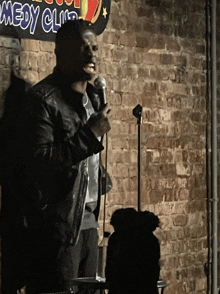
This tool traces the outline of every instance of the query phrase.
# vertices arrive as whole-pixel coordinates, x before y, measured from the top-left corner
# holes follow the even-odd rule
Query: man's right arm
[[[18,127],[21,138],[23,144],[22,153],[21,155],[24,160],[34,165],[38,172],[42,174],[50,175],[62,173],[62,172],[86,158],[103,150],[103,146],[96,137],[89,126],[83,126],[79,128],[72,126],[71,135],[64,138],[61,135],[58,139],[55,135],[57,131],[57,116],[59,116],[58,111],[54,105],[49,104],[44,101],[39,101],[39,97],[32,96],[30,100],[27,99],[24,109],[21,110],[21,116]]]
[[[102,108],[98,114],[98,119],[94,119],[94,122],[92,123],[93,118],[92,115],[88,123],[91,124],[91,129],[95,136],[97,137],[101,136],[100,137],[104,135],[108,132],[109,132],[111,128],[109,118],[110,120],[110,115],[109,115],[111,110],[108,106],[106,103],[103,108]],[[91,123],[90,121],[91,119]]]

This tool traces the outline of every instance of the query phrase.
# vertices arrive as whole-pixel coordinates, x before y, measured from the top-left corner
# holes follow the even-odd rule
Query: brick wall
[[[155,1],[151,0],[112,0],[111,14],[107,29],[98,38],[100,42],[99,61],[99,72],[107,80],[107,98],[112,108],[113,118],[112,129],[108,137],[108,171],[112,175],[113,189],[107,196],[106,214],[107,220],[106,230],[112,230],[108,222],[113,211],[119,207],[137,206],[137,120],[132,114],[132,110],[139,102],[143,107],[142,142],[142,210],[149,210],[160,216],[161,226],[156,232],[161,244],[161,278],[166,280],[169,285],[167,293],[177,294],[184,293],[197,294],[206,292],[206,278],[203,267],[207,259],[206,182],[206,103],[205,0],[159,0]],[[21,40],[21,50],[19,58],[15,58],[15,65],[22,77],[31,83],[35,83],[51,72],[55,63],[54,44],[35,40]],[[13,39],[0,37],[0,50],[5,53],[0,55],[0,89],[1,93],[6,89],[9,82],[10,61],[17,51],[17,42]],[[102,226],[102,212],[99,225]]]
[[[55,64],[54,43],[50,42],[22,39],[19,43],[19,40],[15,38],[9,38],[4,36],[0,36],[0,100],[1,106],[0,111],[0,115],[2,115],[2,106],[4,98],[4,92],[10,84],[10,74],[12,70],[19,76],[31,84],[34,84],[45,77],[47,75],[51,73]]]
[[[114,119],[109,139],[108,169],[113,176],[113,189],[107,196],[107,214],[109,218],[116,208],[137,205],[137,120],[132,114],[132,110],[139,102],[143,107],[142,142],[142,209],[147,209],[152,211],[160,217],[162,227],[155,232],[161,242],[161,264],[162,268],[161,275],[169,284],[168,293],[205,293],[206,285],[206,278],[203,267],[207,259],[206,218],[206,152],[205,148],[206,140],[206,103],[205,8],[205,1],[122,1],[112,1],[112,8],[110,20],[107,30],[102,36],[100,69],[107,80],[108,90],[108,100],[112,106]]]

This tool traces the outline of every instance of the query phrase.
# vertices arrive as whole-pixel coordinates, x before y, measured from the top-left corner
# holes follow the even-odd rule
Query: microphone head
[[[97,77],[94,82],[94,84],[95,88],[100,89],[102,89],[106,87],[106,80],[102,77]]]

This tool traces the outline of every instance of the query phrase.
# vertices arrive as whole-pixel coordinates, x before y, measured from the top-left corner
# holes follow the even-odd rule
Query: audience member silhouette
[[[118,209],[113,213],[110,224],[114,227],[114,233],[110,236],[107,251],[106,272],[106,280],[110,286],[109,294],[158,294],[157,283],[159,277],[160,267],[159,263],[160,257],[160,248],[158,240],[153,232],[159,225],[159,221],[158,217],[149,211],[139,212],[132,208]]]
[[[15,130],[16,118],[20,112],[20,103],[26,91],[30,86],[30,84],[21,78],[18,75],[12,64],[10,79],[10,85],[3,95],[4,99],[3,115],[0,119],[0,181],[2,193],[1,206],[0,222],[1,248],[2,257],[1,260],[1,293],[11,293],[9,294],[17,293],[18,290],[25,286],[26,282],[25,280],[26,272],[25,268],[26,264],[25,257],[25,248],[23,223],[23,219],[19,214],[16,202],[11,203],[10,191],[9,187],[6,183],[9,174],[13,173],[15,161],[16,161],[16,155],[13,151],[13,139],[16,134]]]

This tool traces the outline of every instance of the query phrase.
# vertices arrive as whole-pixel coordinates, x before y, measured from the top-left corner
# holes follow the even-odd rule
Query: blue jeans
[[[74,246],[68,244],[61,247],[58,259],[59,261],[59,271],[63,279],[63,282],[67,287],[72,288],[73,284],[73,279],[81,277],[95,277],[97,268],[98,256],[98,238],[97,229],[91,228],[93,229],[87,229],[80,232],[79,238],[77,244]],[[86,291],[79,291],[84,293]]]

